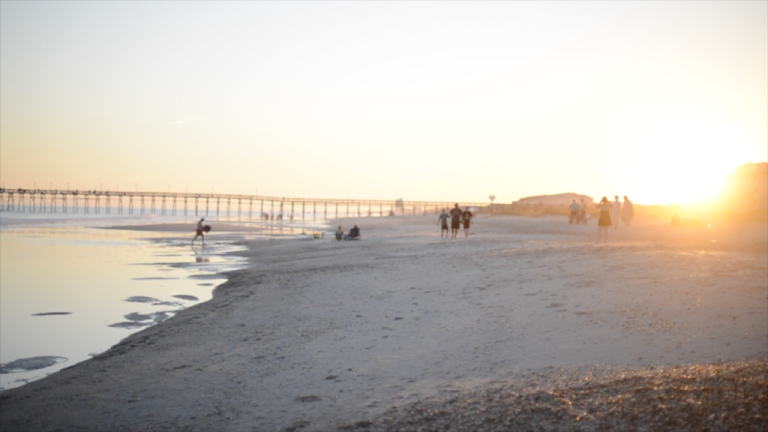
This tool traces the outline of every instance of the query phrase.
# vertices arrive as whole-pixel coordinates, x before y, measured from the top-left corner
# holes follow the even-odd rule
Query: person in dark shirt
[[[465,237],[468,237],[468,232],[470,227],[470,223],[473,216],[473,214],[469,211],[469,207],[466,207],[465,211],[462,213],[462,217],[465,235]]]
[[[456,238],[459,229],[461,224],[462,212],[457,203],[455,206],[450,212],[451,220],[452,238]]]
[[[359,239],[361,234],[360,233],[360,228],[356,225],[350,230],[349,235],[350,239],[355,240],[355,239]]]

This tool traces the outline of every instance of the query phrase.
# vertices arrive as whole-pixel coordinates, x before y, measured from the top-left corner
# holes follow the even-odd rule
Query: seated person
[[[349,235],[350,239],[359,239],[360,237],[360,228],[356,225],[350,230]]]
[[[336,240],[340,241],[344,239],[344,232],[342,226],[339,226],[335,236]]]

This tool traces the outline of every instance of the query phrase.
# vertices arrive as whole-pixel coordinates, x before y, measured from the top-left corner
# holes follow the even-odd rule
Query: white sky
[[[5,2],[0,2],[0,176],[6,187],[69,187],[82,189],[161,190],[205,192],[258,193],[273,196],[484,201],[493,193],[501,203],[527,196],[565,192],[585,193],[594,197],[628,195],[640,204],[683,202],[714,192],[723,178],[743,162],[768,160],[768,1],[734,2],[326,2]]]

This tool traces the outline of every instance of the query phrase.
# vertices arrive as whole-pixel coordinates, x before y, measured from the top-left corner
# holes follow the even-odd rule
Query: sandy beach
[[[333,225],[362,226],[362,241],[256,239],[245,241],[250,268],[229,273],[229,281],[217,288],[211,301],[185,309],[167,321],[134,334],[101,355],[43,379],[0,394],[0,429],[5,430],[336,430],[469,430],[522,428],[556,430],[633,427],[654,429],[646,419],[650,412],[671,429],[768,429],[768,228],[765,223],[716,224],[708,228],[671,228],[668,221],[638,218],[631,228],[610,229],[608,244],[595,244],[596,226],[569,226],[564,218],[478,217],[468,238],[441,240],[435,217],[413,217],[340,219]],[[638,393],[647,398],[624,404],[615,401]],[[678,408],[688,398],[694,407],[690,412]],[[667,420],[656,411],[670,409]],[[591,389],[588,397],[574,389]]]

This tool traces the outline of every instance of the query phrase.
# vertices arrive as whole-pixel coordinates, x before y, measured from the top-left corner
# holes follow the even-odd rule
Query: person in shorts
[[[450,211],[451,221],[451,226],[452,238],[456,238],[459,229],[461,224],[462,212],[457,203],[456,203],[454,208]]]
[[[469,207],[466,207],[464,212],[462,214],[462,219],[465,235],[465,237],[468,237],[468,232],[470,227],[470,223],[473,216],[473,214],[469,211]]]
[[[196,235],[193,239],[191,244],[194,244],[194,242],[198,237],[202,237],[202,244],[205,245],[204,241],[203,226],[204,218],[201,218],[199,222],[198,220],[196,231]]]
[[[569,205],[571,212],[570,219],[571,220],[569,221],[578,223],[579,221],[579,211],[580,207],[574,198],[573,203]]]
[[[448,224],[447,222],[448,218],[448,214],[447,214],[445,209],[443,209],[441,214],[439,215],[438,220],[438,225],[441,225],[441,237],[442,239],[444,234],[446,239],[447,237],[448,239]]]

